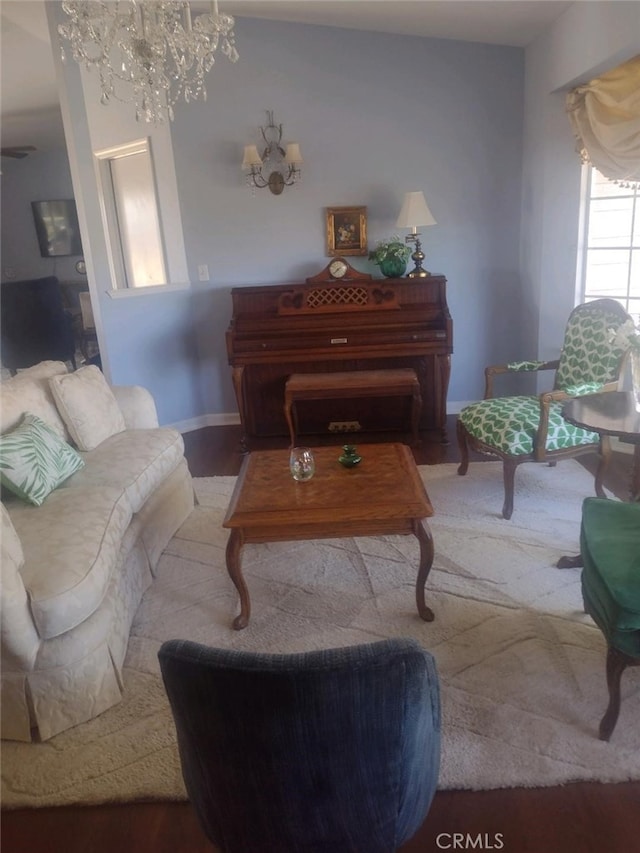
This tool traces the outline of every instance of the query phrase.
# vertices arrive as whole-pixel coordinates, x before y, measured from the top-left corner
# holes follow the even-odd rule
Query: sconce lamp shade
[[[412,228],[415,234],[416,227],[436,224],[436,221],[428,207],[423,192],[420,191],[416,192],[406,192],[402,207],[396,223],[396,227],[401,228]]]
[[[242,165],[242,169],[247,169],[253,166],[262,166],[262,160],[258,152],[256,145],[248,145],[244,147],[244,153]]]
[[[288,164],[302,164],[303,160],[300,150],[300,147],[298,143],[289,143],[286,147],[286,151],[285,155],[284,162]]]

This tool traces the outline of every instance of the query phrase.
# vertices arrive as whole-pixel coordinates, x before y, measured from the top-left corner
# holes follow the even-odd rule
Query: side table
[[[634,454],[630,486],[630,500],[640,500],[640,411],[636,410],[633,392],[620,392],[609,392],[585,396],[570,401],[563,407],[563,415],[566,420],[580,427],[591,430],[600,434],[618,437],[622,442],[634,445]]]
[[[589,395],[573,399],[563,407],[563,418],[575,425],[605,435],[618,437],[622,442],[632,444],[634,449],[630,486],[630,501],[640,501],[640,411],[636,410],[633,392],[616,391]],[[563,556],[557,563],[558,568],[571,568],[583,566],[581,555],[573,557]]]

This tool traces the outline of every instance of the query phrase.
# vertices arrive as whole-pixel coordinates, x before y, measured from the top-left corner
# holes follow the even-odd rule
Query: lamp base
[[[415,242],[415,250],[411,256],[411,257],[415,264],[414,269],[407,274],[407,277],[412,278],[423,278],[432,275],[429,271],[423,269],[422,265],[425,255],[422,251],[421,246],[421,242],[417,235],[410,235]]]

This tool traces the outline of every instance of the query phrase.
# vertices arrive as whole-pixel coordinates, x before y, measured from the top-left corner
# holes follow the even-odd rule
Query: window
[[[582,293],[585,301],[606,297],[618,300],[638,324],[640,320],[640,190],[636,187],[623,187],[605,178],[593,167],[589,167],[587,205],[585,220],[585,247],[582,277]]]
[[[139,288],[166,284],[167,279],[158,205],[150,148],[147,139],[134,142],[96,153],[99,169],[102,194],[103,211],[110,247],[110,261],[115,288]]]
[[[157,201],[149,151],[141,150],[110,159],[110,167],[118,228],[128,287],[142,287],[163,284],[167,281],[164,262]]]

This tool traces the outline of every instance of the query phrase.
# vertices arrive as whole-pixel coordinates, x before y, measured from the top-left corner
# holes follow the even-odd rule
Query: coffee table
[[[362,461],[354,468],[345,468],[337,461],[342,448],[334,446],[313,448],[316,465],[314,478],[304,482],[295,481],[289,474],[289,450],[253,451],[245,458],[222,526],[231,530],[226,549],[226,569],[240,596],[240,613],[232,622],[237,631],[247,626],[251,610],[249,592],[241,570],[241,549],[247,543],[398,534],[414,534],[421,548],[416,585],[416,602],[419,616],[426,621],[434,620],[433,611],[426,605],[424,588],[433,562],[434,552],[433,540],[427,520],[434,512],[409,448],[399,443],[381,444],[357,445]]]

